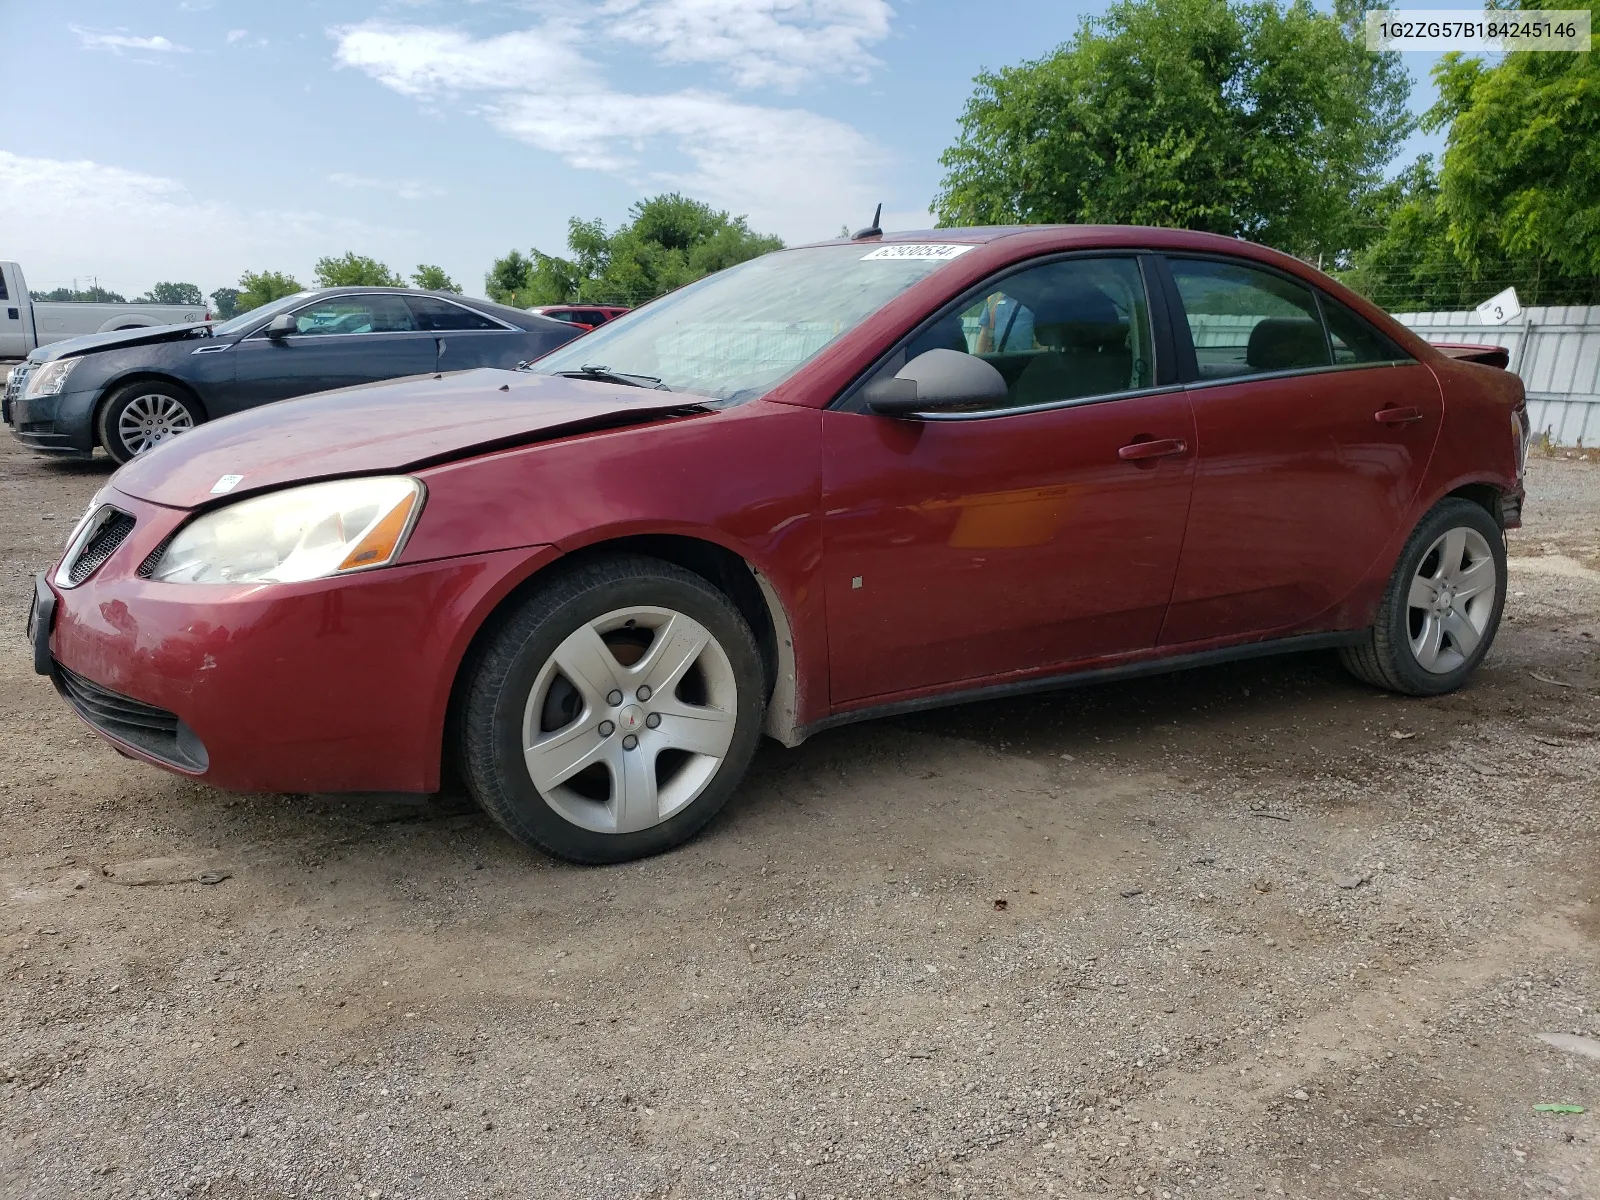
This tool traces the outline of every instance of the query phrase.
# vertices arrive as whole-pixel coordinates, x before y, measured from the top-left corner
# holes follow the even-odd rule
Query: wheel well
[[[589,560],[620,554],[640,554],[668,561],[704,578],[732,601],[753,633],[762,661],[770,701],[781,680],[792,676],[792,649],[781,645],[762,587],[750,565],[738,554],[719,545],[692,537],[665,534],[622,537],[587,546],[554,560],[510,591],[482,621],[457,667],[447,705],[441,763],[441,786],[451,787],[458,781],[456,725],[463,687],[472,672],[481,646],[492,636],[504,615],[513,611],[530,591],[543,585],[551,573]],[[791,724],[794,705],[792,685],[783,699],[784,719]]]
[[[100,445],[99,427],[101,415],[108,403],[129,385],[141,383],[156,383],[170,387],[181,393],[197,407],[201,420],[209,419],[204,403],[191,387],[182,381],[169,376],[152,373],[135,373],[116,380],[105,387],[100,399],[96,404],[91,420],[91,436],[95,445]]]
[[[1490,484],[1483,483],[1465,484],[1448,494],[1453,497],[1463,498],[1479,505],[1499,524],[1504,524],[1501,506],[1501,492]]]

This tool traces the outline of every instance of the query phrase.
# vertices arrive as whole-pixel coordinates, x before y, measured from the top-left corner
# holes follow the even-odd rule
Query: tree
[[[579,302],[636,305],[719,270],[782,247],[781,239],[752,232],[744,216],[736,217],[674,192],[641,201],[630,207],[628,220],[609,233],[599,219],[585,221],[575,217],[569,220],[567,246],[571,259],[550,255],[534,249],[528,258],[515,249],[496,261],[484,279],[489,298],[519,307]]]
[[[406,282],[386,265],[372,258],[347,251],[342,257],[325,257],[318,259],[314,268],[314,278],[317,287],[362,286],[381,286],[404,287]]]
[[[450,278],[440,266],[425,264],[419,264],[411,279],[417,287],[424,290],[445,291],[459,294],[463,289]]]
[[[241,293],[237,288],[224,287],[213,291],[210,295],[215,313],[220,320],[227,320],[237,315],[242,310],[240,305]]]
[[[1085,19],[1074,39],[1044,59],[978,75],[955,142],[940,159],[946,171],[934,206],[942,224],[1073,222],[1135,223],[1193,228],[1262,241],[1307,258],[1337,259],[1368,239],[1359,217],[1382,181],[1382,170],[1414,123],[1405,108],[1410,84],[1397,56],[1366,51],[1360,0],[1336,0],[1332,15],[1296,0],[1281,8],[1275,0],[1117,0],[1103,17]]]
[[[199,287],[190,283],[157,282],[145,296],[136,298],[135,303],[145,303],[179,305],[199,306],[204,304],[204,297]]]
[[[1387,203],[1378,207],[1375,239],[1356,255],[1344,281],[1390,311],[1466,309],[1512,285],[1525,304],[1584,304],[1600,297],[1600,116],[1600,68],[1591,54],[1512,52],[1492,67],[1457,54],[1446,54],[1432,72],[1441,98],[1422,119],[1426,129],[1446,131],[1446,150],[1439,170],[1424,159],[1391,183]]]
[[[1563,291],[1575,284],[1591,301],[1600,297],[1593,284],[1600,279],[1600,58],[1591,53],[1512,52],[1491,68],[1482,61],[1448,53],[1433,71],[1441,98],[1424,119],[1429,129],[1449,128],[1439,188],[1451,243],[1464,262],[1480,270],[1486,261],[1503,255],[1526,271],[1534,298],[1545,284]],[[1523,9],[1555,8],[1545,0],[1526,0]],[[1600,4],[1590,5],[1592,25],[1600,27]]]
[[[33,301],[84,303],[127,303],[123,295],[103,288],[96,284],[84,290],[62,287],[45,292],[30,291],[30,297]]]
[[[277,299],[300,292],[302,288],[298,281],[286,273],[266,271],[262,272],[244,272],[239,280],[238,312],[246,312]]]

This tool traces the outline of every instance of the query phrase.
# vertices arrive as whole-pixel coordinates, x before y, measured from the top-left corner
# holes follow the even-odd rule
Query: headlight
[[[76,358],[67,358],[47,362],[31,372],[26,385],[25,395],[29,397],[59,394],[62,390],[66,379],[80,360]]]
[[[422,507],[426,492],[419,481],[402,475],[344,480],[298,487],[242,501],[197,518],[178,532],[150,574],[152,580],[180,583],[244,583],[305,581],[387,565],[399,555]]]

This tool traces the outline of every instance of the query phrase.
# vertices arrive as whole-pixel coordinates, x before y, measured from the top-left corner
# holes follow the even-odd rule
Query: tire
[[[475,800],[513,837],[559,858],[587,865],[622,862],[663,852],[695,836],[726,803],[745,774],[760,738],[766,703],[766,683],[755,638],[732,602],[703,578],[666,561],[633,555],[593,561],[557,575],[520,602],[487,636],[465,667],[456,733],[462,775]]]
[[[101,406],[96,422],[98,440],[113,460],[120,465],[161,443],[202,423],[205,418],[198,402],[185,391],[173,385],[159,382],[136,382],[118,389]]]
[[[1376,687],[1408,695],[1438,695],[1458,689],[1473,672],[1491,647],[1502,615],[1506,591],[1506,552],[1502,529],[1482,507],[1464,499],[1448,498],[1430,510],[1409,537],[1380,603],[1377,620],[1361,642],[1341,650],[1342,663],[1356,677]]]

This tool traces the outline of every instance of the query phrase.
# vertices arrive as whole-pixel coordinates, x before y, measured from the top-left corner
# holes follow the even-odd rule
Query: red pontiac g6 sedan
[[[1485,348],[1434,349],[1330,278],[1283,254],[1223,237],[1138,227],[1026,227],[879,236],[773,252],[643,306],[520,371],[482,369],[323,393],[204,424],[123,467],[92,502],[55,570],[37,582],[31,621],[36,663],[89,725],[128,755],[225,788],[259,791],[434,791],[451,768],[512,836],[570,860],[607,863],[665,850],[700,830],[736,788],[763,733],[791,746],[820,729],[859,718],[1284,650],[1336,647],[1357,677],[1401,694],[1434,695],[1460,686],[1491,646],[1505,598],[1504,529],[1519,523],[1527,431],[1521,383]]]

